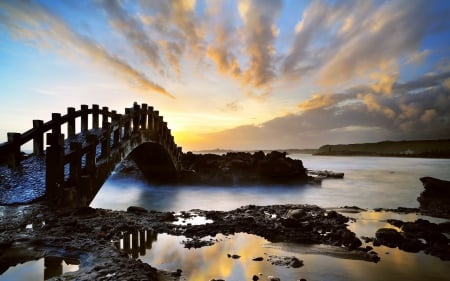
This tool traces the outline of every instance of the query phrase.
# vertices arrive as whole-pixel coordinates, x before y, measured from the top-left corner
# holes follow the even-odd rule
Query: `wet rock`
[[[377,240],[372,244],[377,247],[377,243],[393,247],[399,246],[397,247],[404,251],[416,253],[422,250],[432,255],[437,256],[444,260],[450,260],[450,253],[449,240],[442,232],[440,225],[435,224],[423,219],[419,219],[414,222],[406,222],[395,220],[389,220],[397,225],[401,225],[401,232],[393,231],[389,231],[390,238],[388,240],[386,237],[388,231],[381,229],[377,231]]]
[[[388,219],[387,222],[392,225],[400,228],[402,227],[404,223],[403,222],[403,221],[395,219]]]
[[[181,269],[177,269],[176,271],[172,273],[172,276],[180,277],[182,274],[182,270]]]
[[[127,212],[137,214],[141,214],[148,213],[148,212],[145,208],[137,206],[130,206],[127,208]]]
[[[290,209],[292,210],[288,210],[288,212],[286,214],[285,218],[290,219],[298,220],[304,218],[307,214],[307,212],[305,210],[301,209]]]
[[[269,255],[268,258],[268,260],[272,265],[289,267],[294,268],[298,268],[304,265],[302,260],[299,260],[297,257],[293,256],[281,256]]]
[[[423,249],[424,249],[424,245],[420,240],[416,239],[410,239],[408,240],[402,241],[399,245],[399,249],[408,252],[416,253]]]
[[[450,181],[448,181],[430,177],[423,177],[419,179],[422,183],[425,190],[423,191],[417,199],[419,201],[421,209],[425,211],[427,214],[437,216],[443,217],[450,218]]]
[[[377,240],[383,245],[393,248],[397,247],[404,239],[397,230],[390,228],[382,228],[377,230],[375,235],[376,235]]]
[[[283,153],[275,151],[271,152],[266,155],[261,151],[252,154],[244,152],[230,152],[224,155],[187,153],[183,157],[185,169],[192,172],[181,179],[181,183],[212,184],[227,185],[265,183],[269,184],[274,183],[278,184],[280,183],[285,184],[305,182],[312,179],[306,173],[306,171],[301,160],[295,160],[288,157]]]

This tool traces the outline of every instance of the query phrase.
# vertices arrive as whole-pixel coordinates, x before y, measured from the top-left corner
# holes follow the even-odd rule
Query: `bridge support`
[[[48,145],[46,153],[46,198],[48,202],[52,204],[56,204],[58,197],[61,193],[64,185],[64,134],[47,133],[47,145]]]

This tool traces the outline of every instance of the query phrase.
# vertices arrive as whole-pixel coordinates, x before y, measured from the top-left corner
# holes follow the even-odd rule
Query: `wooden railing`
[[[62,116],[58,113],[52,113],[52,120],[45,123],[41,120],[33,120],[33,128],[22,134],[18,133],[8,133],[8,141],[0,145],[0,154],[10,168],[15,169],[20,167],[22,159],[21,146],[32,140],[33,144],[33,156],[46,156],[46,194],[51,197],[58,194],[57,190],[65,186],[79,186],[83,176],[93,175],[101,165],[109,162],[117,164],[137,146],[145,142],[155,142],[160,144],[166,151],[170,157],[176,169],[180,168],[181,147],[177,146],[171,133],[159,112],[146,104],[139,105],[135,102],[132,108],[125,108],[124,114],[119,114],[114,110],[110,111],[107,106],[101,109],[95,104],[90,108],[86,105],[82,105],[80,110],[69,107],[66,115]],[[67,138],[66,141],[60,127],[67,123]],[[76,130],[76,118],[80,118],[80,132]],[[47,148],[44,151],[44,134],[46,138]],[[91,116],[91,127],[89,127],[89,116]],[[103,123],[100,125],[100,115]]]

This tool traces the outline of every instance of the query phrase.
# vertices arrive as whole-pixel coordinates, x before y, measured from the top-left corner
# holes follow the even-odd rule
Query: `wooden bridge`
[[[100,188],[116,166],[136,148],[145,143],[153,143],[163,149],[176,171],[180,171],[181,163],[182,149],[175,144],[172,134],[166,123],[156,110],[146,104],[140,105],[135,102],[132,108],[125,108],[124,114],[119,114],[114,110],[110,111],[107,106],[102,108],[95,104],[90,108],[86,105],[82,105],[80,110],[69,107],[66,115],[62,116],[58,113],[52,113],[52,120],[45,123],[41,120],[33,120],[33,128],[22,134],[18,133],[8,133],[8,141],[0,145],[0,159],[3,164],[0,170],[0,187],[17,193],[27,192],[27,188],[41,188],[45,190],[46,201],[52,206],[88,206]],[[21,146],[33,140],[33,154],[25,156],[21,151]],[[67,129],[67,137],[62,133],[62,129]],[[47,146],[44,151],[44,138]],[[75,125],[79,124],[78,131]]]

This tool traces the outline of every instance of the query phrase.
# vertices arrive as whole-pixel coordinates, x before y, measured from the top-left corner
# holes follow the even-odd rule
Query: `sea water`
[[[312,204],[327,208],[347,206],[357,206],[368,210],[357,214],[343,214],[356,218],[355,222],[348,224],[350,229],[360,236],[374,237],[377,229],[383,227],[392,227],[386,221],[389,217],[409,221],[424,218],[439,223],[447,220],[419,216],[415,214],[397,214],[389,212],[372,212],[376,208],[419,207],[417,198],[423,190],[419,177],[428,176],[450,180],[450,159],[429,159],[421,158],[314,156],[303,154],[294,154],[289,157],[303,160],[304,167],[311,170],[328,170],[345,173],[344,179],[325,179],[321,185],[273,186],[154,186],[137,176],[123,177],[111,176],[105,183],[92,203],[91,207],[119,210],[126,210],[128,206],[135,205],[151,210],[166,211],[187,211],[192,209],[221,210],[225,211],[234,209],[244,205],[301,204]],[[284,280],[296,280],[302,278],[309,280],[447,280],[450,273],[450,263],[422,253],[413,254],[382,246],[374,248],[382,260],[378,263],[345,259],[338,257],[323,245],[309,246],[298,244],[272,243],[258,236],[242,233],[229,236],[219,236],[211,238],[219,241],[213,245],[197,249],[185,249],[182,244],[184,237],[164,234],[155,234],[151,241],[146,241],[148,250],[141,252],[137,257],[157,268],[172,271],[182,269],[183,280],[208,280],[213,279],[236,280],[251,280],[255,274],[262,280],[267,280],[268,275],[277,276]],[[268,255],[295,256],[304,261],[304,266],[299,268],[288,268],[272,265],[267,260]],[[11,275],[13,267],[0,276],[0,280],[20,280]],[[239,259],[229,259],[227,254],[239,254]],[[258,262],[251,259],[259,256],[265,260]],[[36,280],[42,280],[42,275],[36,274]],[[44,271],[40,267],[34,271]]]

